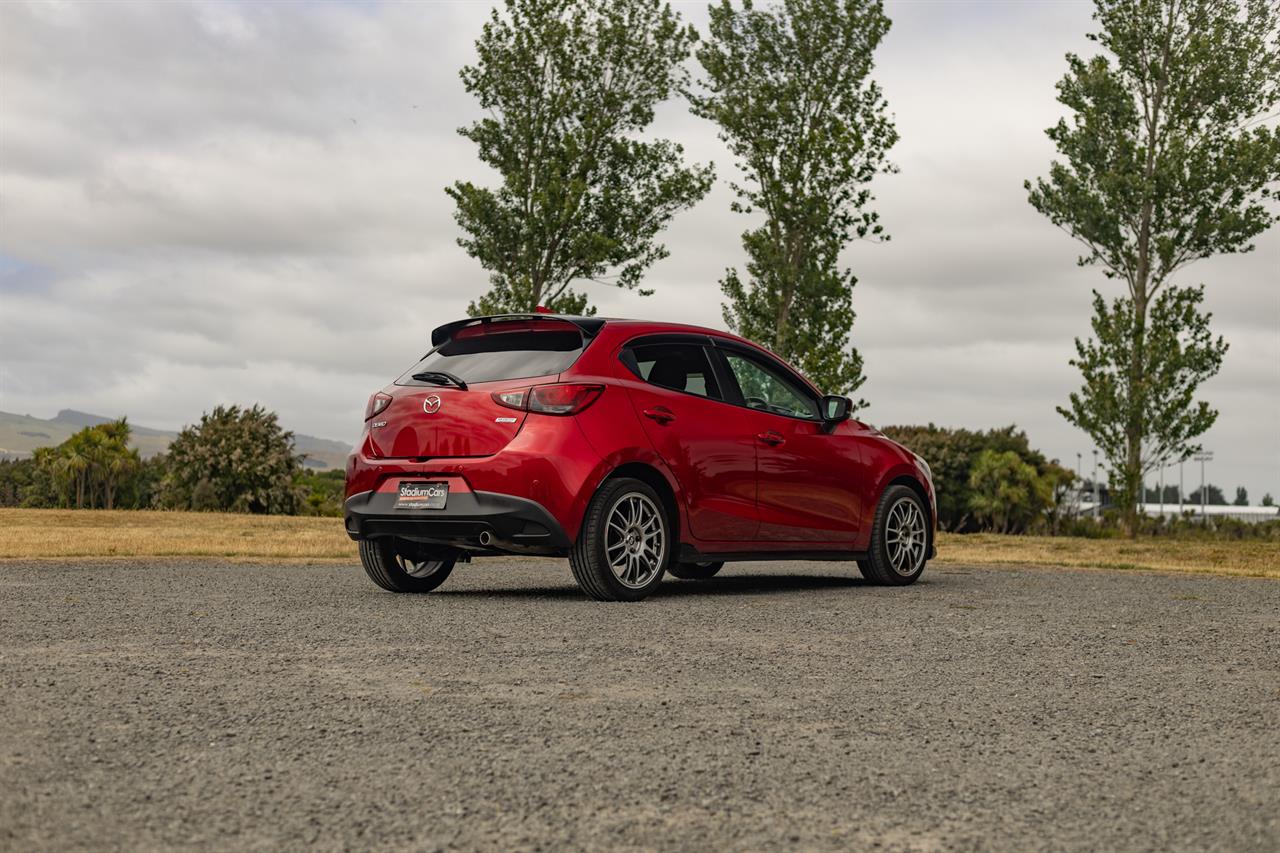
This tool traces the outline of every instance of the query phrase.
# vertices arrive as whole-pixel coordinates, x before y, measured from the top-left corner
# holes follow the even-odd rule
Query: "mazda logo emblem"
[[[433,394],[426,397],[423,402],[423,411],[428,414],[433,414],[439,411],[441,407],[441,398],[437,395]]]

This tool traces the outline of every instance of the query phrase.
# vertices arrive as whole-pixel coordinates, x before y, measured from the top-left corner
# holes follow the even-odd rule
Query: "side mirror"
[[[822,398],[823,419],[829,425],[833,425],[848,419],[851,411],[851,401],[847,397],[836,395],[827,395]]]

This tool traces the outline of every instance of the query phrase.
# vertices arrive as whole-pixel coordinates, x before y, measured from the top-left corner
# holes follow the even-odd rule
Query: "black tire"
[[[907,486],[895,485],[885,490],[878,503],[873,524],[870,548],[867,559],[857,561],[859,569],[865,579],[873,584],[902,586],[914,583],[922,573],[928,558],[931,533],[931,526],[928,508],[916,492]],[[903,553],[888,530],[892,519],[900,518],[899,513],[910,515],[909,508],[913,505],[923,525],[922,532],[908,537],[912,545]]]
[[[698,562],[694,563],[676,562],[671,564],[668,568],[668,573],[676,578],[690,580],[704,580],[715,576],[724,566],[723,560],[713,562]]]
[[[664,505],[656,491],[645,482],[630,478],[618,478],[605,482],[593,497],[587,509],[582,527],[569,555],[569,561],[575,580],[586,595],[599,601],[637,601],[646,597],[657,587],[670,564],[676,547],[671,523]],[[620,509],[624,512],[628,506],[636,507],[646,520],[653,519],[662,535],[661,546],[656,552],[651,549],[652,538],[646,538],[642,544],[645,551],[631,556],[631,544],[625,544],[619,555],[625,564],[624,574],[634,565],[642,567],[645,571],[636,575],[634,583],[626,582],[615,573],[606,554],[606,548],[617,547],[617,541],[609,541],[609,521]],[[630,543],[631,528],[625,525],[614,530],[624,543]],[[651,520],[649,529],[655,529]]]
[[[436,589],[448,578],[456,562],[456,555],[436,553],[428,554],[410,543],[387,537],[381,537],[374,539],[359,539],[359,551],[363,568],[372,581],[385,590],[402,593],[425,593]],[[439,564],[433,567],[424,566],[412,575],[408,569],[416,562]]]

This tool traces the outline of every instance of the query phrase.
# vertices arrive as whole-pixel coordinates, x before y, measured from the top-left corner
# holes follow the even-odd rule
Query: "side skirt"
[[[864,551],[834,550],[796,550],[751,552],[747,551],[733,552],[702,552],[688,543],[681,543],[677,558],[682,562],[714,562],[767,561],[793,561],[797,560],[845,562],[868,559],[868,554]]]

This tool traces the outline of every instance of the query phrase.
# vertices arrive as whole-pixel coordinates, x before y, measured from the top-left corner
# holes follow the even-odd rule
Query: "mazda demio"
[[[727,561],[792,559],[853,561],[872,584],[906,585],[915,582],[934,553],[936,507],[930,469],[924,460],[851,415],[849,398],[824,394],[792,367],[756,344],[725,332],[670,323],[534,314],[470,318],[435,328],[430,352],[368,401],[362,438],[347,462],[344,520],[368,575],[379,587],[396,592],[429,592],[445,581],[457,563],[495,554],[567,557],[577,583],[592,599],[637,601],[651,594],[667,574],[683,579],[711,579]]]

